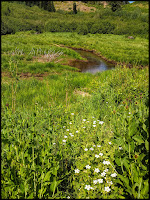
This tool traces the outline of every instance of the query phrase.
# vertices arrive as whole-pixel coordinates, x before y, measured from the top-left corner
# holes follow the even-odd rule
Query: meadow
[[[1,158],[1,189],[2,198],[6,199],[29,199],[42,198],[57,199],[61,198],[92,199],[96,198],[113,199],[121,199],[130,198],[145,199],[149,198],[149,164],[148,160],[149,150],[149,96],[148,39],[138,36],[133,40],[128,39],[125,35],[99,34],[94,34],[80,35],[76,33],[50,33],[35,34],[35,30],[34,31],[18,32],[14,34],[2,36],[2,63],[1,67],[2,71],[1,90],[1,143],[2,147]],[[78,69],[68,66],[68,60],[73,59],[83,59],[80,55],[72,49],[66,47],[68,46],[93,50],[109,60],[113,60],[117,62],[115,69],[94,74],[78,72]],[[132,64],[131,68],[126,67],[128,63]]]

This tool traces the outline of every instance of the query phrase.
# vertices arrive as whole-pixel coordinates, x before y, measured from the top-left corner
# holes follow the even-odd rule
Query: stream
[[[88,72],[93,74],[99,72],[105,71],[106,70],[110,70],[115,68],[115,65],[107,62],[107,61],[104,60],[99,56],[91,52],[86,51],[82,50],[74,50],[77,52],[83,57],[87,59],[88,60],[75,60],[71,61],[69,65],[77,68],[81,70],[82,73],[84,73]]]

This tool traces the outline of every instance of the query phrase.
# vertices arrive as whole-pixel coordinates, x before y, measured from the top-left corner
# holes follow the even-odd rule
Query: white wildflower
[[[108,165],[111,163],[109,161],[105,161],[104,159],[103,164],[106,165],[104,164]]]
[[[103,183],[103,179],[97,179],[97,182],[102,183]]]
[[[96,184],[97,184],[98,181],[97,180],[93,180],[93,183]]]
[[[102,121],[98,121],[100,122],[98,123],[102,125],[104,122]]]
[[[101,176],[105,176],[106,174],[107,173],[103,172],[102,171]]]
[[[75,169],[75,173],[79,173],[81,171],[79,169]]]
[[[114,173],[110,175],[113,177],[116,177],[117,175],[118,174]]]
[[[74,115],[74,113],[71,113],[71,115]]]
[[[97,145],[97,147],[101,147],[101,145]]]
[[[103,156],[103,153],[99,153],[100,156]]]
[[[96,127],[96,125],[93,125],[93,127]]]
[[[108,186],[103,189],[107,192],[110,192],[111,190]]]
[[[108,172],[108,169],[105,169],[104,172]]]
[[[111,145],[113,143],[109,142],[107,142]]]
[[[94,150],[92,147],[88,150]]]
[[[90,169],[92,167],[89,165],[84,166],[87,168],[85,169]]]
[[[65,135],[64,138],[65,138],[69,137]]]
[[[99,172],[101,171],[97,168],[95,168],[94,172],[98,173]]]
[[[95,157],[98,158],[99,158],[99,155],[95,154]]]
[[[83,150],[88,151],[88,149],[86,148]]]
[[[91,186],[89,185],[85,185],[85,189],[90,190],[91,188]]]
[[[66,140],[61,140],[64,142],[66,142]]]

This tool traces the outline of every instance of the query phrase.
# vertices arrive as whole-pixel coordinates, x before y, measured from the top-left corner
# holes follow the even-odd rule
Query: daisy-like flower
[[[88,151],[88,149],[86,148],[83,150]]]
[[[107,192],[110,192],[111,190],[108,186],[103,189]]]
[[[69,133],[70,137],[72,134],[73,133]]]
[[[99,158],[99,155],[95,154],[95,157],[98,158]]]
[[[65,128],[65,126],[62,127]]]
[[[64,138],[65,138],[69,137],[65,135]]]
[[[124,148],[120,147],[119,146],[119,150],[122,150]]]
[[[104,172],[108,172],[108,169],[105,169]]]
[[[99,153],[100,156],[103,156],[103,153]]]
[[[87,122],[89,122],[88,120]]]
[[[70,199],[70,196],[67,196],[67,199]]]
[[[101,147],[101,145],[97,145],[97,147]]]
[[[75,173],[79,173],[81,171],[79,169],[75,169]]]
[[[96,184],[97,184],[98,181],[97,180],[93,180],[93,183]]]
[[[53,143],[54,146],[56,143]]]
[[[98,173],[99,172],[101,171],[97,168],[95,168],[94,172]]]
[[[87,127],[82,127],[85,128]]]
[[[79,131],[76,131],[77,134]]]
[[[93,127],[96,127],[96,125],[93,125]]]
[[[92,167],[89,165],[84,166],[87,168],[85,169],[90,169]]]
[[[111,181],[109,182],[108,180],[107,183],[112,185],[114,183]]]
[[[97,179],[98,184],[99,183],[103,183],[103,179]]]
[[[103,172],[102,171],[101,176],[105,176],[106,174],[107,173]]]
[[[61,140],[64,142],[66,142],[66,140]]]
[[[104,159],[103,164],[106,165],[104,164],[108,165],[111,163],[109,161],[105,161]]]
[[[113,177],[116,177],[117,175],[118,174],[114,173],[110,175]]]
[[[72,124],[72,122],[69,122],[69,124]]]
[[[71,113],[71,115],[74,115],[74,113]]]
[[[93,124],[96,124],[96,121],[93,121]]]
[[[89,185],[85,185],[85,189],[90,190],[91,188],[91,186]]]
[[[108,103],[107,101],[106,103]]]
[[[102,125],[104,122],[102,121],[98,121],[100,122],[98,123]]]
[[[73,135],[72,133],[71,137],[75,136]]]
[[[93,145],[93,147],[96,147],[96,145]]]
[[[113,143],[109,142],[107,142],[111,145]]]
[[[86,121],[86,119],[83,119],[83,121]]]
[[[66,131],[69,131],[69,129],[66,129]]]
[[[95,149],[91,147],[89,150],[93,150]]]

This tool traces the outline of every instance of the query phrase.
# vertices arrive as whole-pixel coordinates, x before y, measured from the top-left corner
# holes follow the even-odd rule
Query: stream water
[[[79,68],[81,71],[81,72],[85,73],[86,72],[93,73],[93,74],[97,72],[101,72],[106,70],[110,70],[115,68],[115,65],[113,64],[111,64],[107,62],[97,55],[93,54],[95,53],[85,51],[83,50],[74,50],[77,51],[82,57],[87,58],[87,61],[79,60],[75,60],[70,63],[71,65],[71,66]]]

